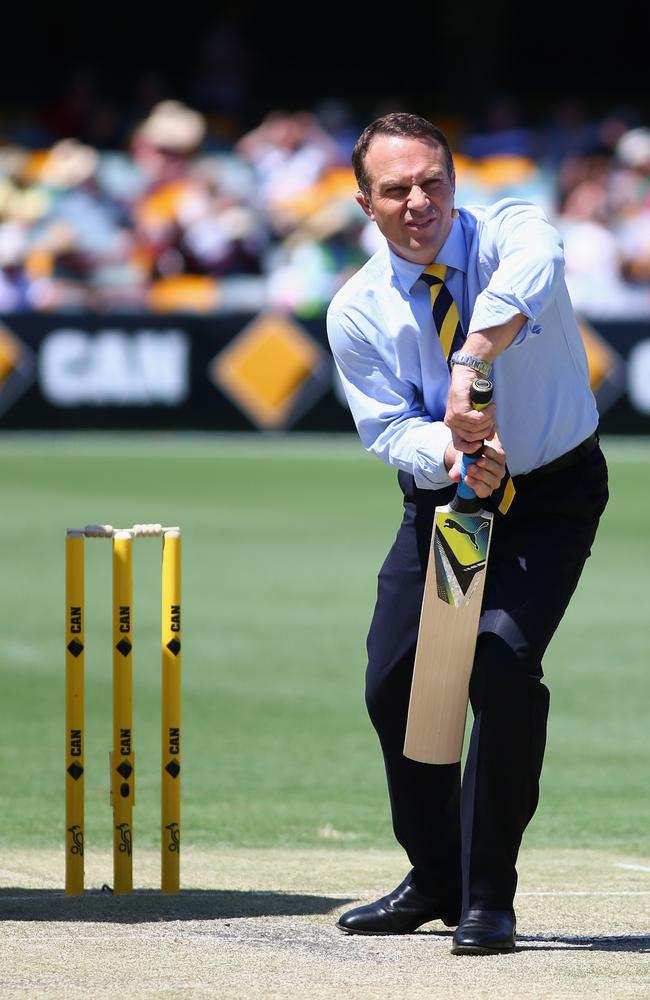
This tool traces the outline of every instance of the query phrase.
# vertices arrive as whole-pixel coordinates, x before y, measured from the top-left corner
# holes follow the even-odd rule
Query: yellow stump
[[[132,537],[130,531],[115,531],[113,539],[113,739],[110,770],[113,819],[114,893],[119,894],[131,893],[133,887],[132,870],[132,817],[134,802],[134,759],[132,741]]]
[[[85,615],[84,598],[84,532],[70,529],[67,533],[65,547],[66,627],[65,679],[66,699],[65,824],[66,863],[65,880],[65,891],[67,895],[78,895],[84,892],[84,619]]]
[[[166,893],[177,893],[180,888],[180,772],[181,734],[180,703],[181,647],[181,536],[178,530],[165,531],[163,538],[162,567],[162,679],[161,778],[161,890]]]

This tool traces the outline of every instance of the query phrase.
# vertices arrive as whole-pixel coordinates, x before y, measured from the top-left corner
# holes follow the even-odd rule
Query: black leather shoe
[[[419,892],[412,883],[412,872],[410,872],[402,883],[390,893],[375,902],[348,911],[339,918],[337,925],[344,932],[360,934],[404,934],[412,932],[423,924],[435,919],[440,919],[448,926],[456,926],[460,915],[460,905],[443,902]]]
[[[465,954],[480,955],[511,952],[515,951],[515,937],[516,925],[514,912],[510,910],[493,910],[471,909],[462,914],[460,923],[453,937],[452,954]]]

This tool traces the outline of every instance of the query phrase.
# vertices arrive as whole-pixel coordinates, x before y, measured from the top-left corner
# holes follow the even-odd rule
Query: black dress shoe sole
[[[453,945],[450,952],[455,955],[487,955],[515,953],[515,943],[508,945],[490,947],[475,945]]]
[[[377,936],[397,936],[412,933],[412,930],[400,931],[391,931],[369,930],[365,930],[349,928],[337,922],[336,927],[344,933],[354,935]]]
[[[417,923],[407,929],[401,930],[366,930],[349,927],[337,922],[335,926],[342,931],[349,934],[356,934],[374,936],[395,936],[415,933],[417,929],[425,924],[439,919],[446,927],[453,927],[457,926],[460,918],[455,918],[445,915],[444,917],[440,916],[432,917]]]

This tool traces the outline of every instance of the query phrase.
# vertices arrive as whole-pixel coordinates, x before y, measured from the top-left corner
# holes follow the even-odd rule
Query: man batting
[[[404,934],[435,918],[455,927],[452,952],[482,954],[515,950],[516,861],[523,832],[536,810],[550,696],[542,680],[542,658],[575,589],[607,501],[607,469],[597,438],[597,409],[590,389],[586,358],[563,277],[563,248],[558,234],[538,206],[512,197],[488,207],[455,208],[455,172],[446,136],[424,118],[397,112],[376,120],[359,136],[353,154],[360,206],[385,237],[386,243],[337,293],[328,310],[328,339],[364,448],[397,468],[404,508],[402,524],[379,574],[376,606],[367,641],[366,703],[383,750],[395,834],[412,865],[402,884],[377,901],[348,911],[338,921],[346,933]],[[435,507],[449,503],[459,479],[461,455],[482,448],[482,458],[466,472],[466,483],[495,517],[470,687],[473,724],[462,784],[460,764],[424,764],[405,757],[403,751],[414,658]],[[472,408],[469,389],[477,377],[488,377],[494,386],[492,404],[480,411]]]

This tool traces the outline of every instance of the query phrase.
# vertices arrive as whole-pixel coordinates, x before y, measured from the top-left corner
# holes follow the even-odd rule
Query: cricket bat
[[[482,448],[473,454],[463,456],[460,482],[450,505],[436,508],[421,613],[403,755],[419,762],[441,764],[458,762],[461,758],[469,694],[469,683],[475,652],[492,528],[493,514],[482,510],[477,495],[463,482],[467,467],[481,456]],[[470,389],[474,409],[484,409],[492,399],[492,383],[485,379],[476,379]]]

